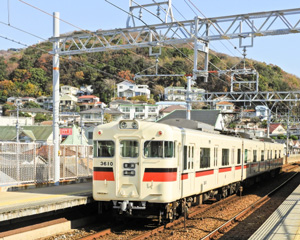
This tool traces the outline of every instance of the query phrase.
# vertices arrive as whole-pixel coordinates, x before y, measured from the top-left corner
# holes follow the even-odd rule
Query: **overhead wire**
[[[54,17],[56,18],[63,22],[80,30],[92,36],[98,37],[94,33],[88,30],[85,30],[65,20],[59,17]],[[28,3],[23,0],[18,0],[21,2],[41,12],[49,16],[53,17],[53,15],[33,5]],[[126,50],[132,52],[134,54],[139,56],[138,54],[133,51],[130,50],[122,47],[120,46],[116,46],[121,50]],[[167,69],[168,71],[173,72],[172,70],[168,69]],[[125,10],[121,9],[119,10],[123,10],[123,11]],[[136,17],[136,18],[138,17],[134,16],[132,17]],[[164,68],[166,67],[160,66]],[[185,53],[180,52],[183,54]],[[128,11],[127,14],[129,14]]]

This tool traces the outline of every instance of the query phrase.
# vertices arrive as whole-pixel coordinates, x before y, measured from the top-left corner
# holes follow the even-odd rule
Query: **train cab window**
[[[230,165],[229,164],[229,149],[222,149],[222,166]]]
[[[200,148],[200,168],[209,168],[210,166],[210,148]]]
[[[271,151],[267,150],[267,160],[270,160],[270,152]]]
[[[253,150],[253,162],[257,162],[257,150]]]
[[[164,157],[166,158],[170,158],[174,157],[175,154],[173,153],[175,153],[174,142],[168,141],[164,141]]]
[[[264,161],[264,150],[261,150],[261,161]]]
[[[241,149],[238,149],[237,154],[237,164],[241,164]]]
[[[144,156],[148,158],[161,158],[165,157],[166,158],[170,158],[174,157],[175,150],[174,146],[174,142],[170,141],[146,141],[144,144]]]
[[[138,157],[139,153],[138,142],[133,140],[123,140],[121,141],[120,142],[120,148],[121,156],[124,157],[129,157],[133,158]]]
[[[94,141],[94,157],[113,157],[115,154],[115,143],[112,141]]]
[[[248,161],[248,149],[245,149],[244,162],[247,163]]]

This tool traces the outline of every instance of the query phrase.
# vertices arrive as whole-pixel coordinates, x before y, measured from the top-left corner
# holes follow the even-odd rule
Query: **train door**
[[[120,159],[119,164],[118,175],[116,179],[117,188],[117,195],[120,197],[125,197],[138,198],[140,194],[141,182],[141,175],[140,177],[141,170],[141,166],[140,162],[142,154],[140,145],[140,141],[137,139],[127,139],[122,140],[121,138],[119,144],[119,149]]]
[[[194,179],[195,179],[194,174],[192,174],[194,171],[194,162],[195,152],[195,148],[194,144],[183,145],[183,170],[181,176],[182,196],[186,196],[191,194],[194,190],[194,185],[193,187]]]

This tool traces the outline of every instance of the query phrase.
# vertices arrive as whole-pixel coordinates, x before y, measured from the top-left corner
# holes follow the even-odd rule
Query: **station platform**
[[[92,181],[88,182],[82,183],[77,183],[55,186],[51,186],[39,188],[27,189],[20,189],[16,191],[12,191],[0,192],[0,223],[8,220],[12,220],[17,218],[30,216],[49,212],[82,205],[85,205],[93,201],[92,196]]]
[[[292,240],[300,240],[300,184],[293,192],[276,210],[267,220],[249,239],[254,240],[285,240],[283,239]]]

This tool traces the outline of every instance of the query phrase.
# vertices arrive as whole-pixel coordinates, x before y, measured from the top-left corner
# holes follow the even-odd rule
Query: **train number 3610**
[[[108,162],[104,161],[106,162],[102,161],[100,162],[100,166],[113,166],[113,162]]]

